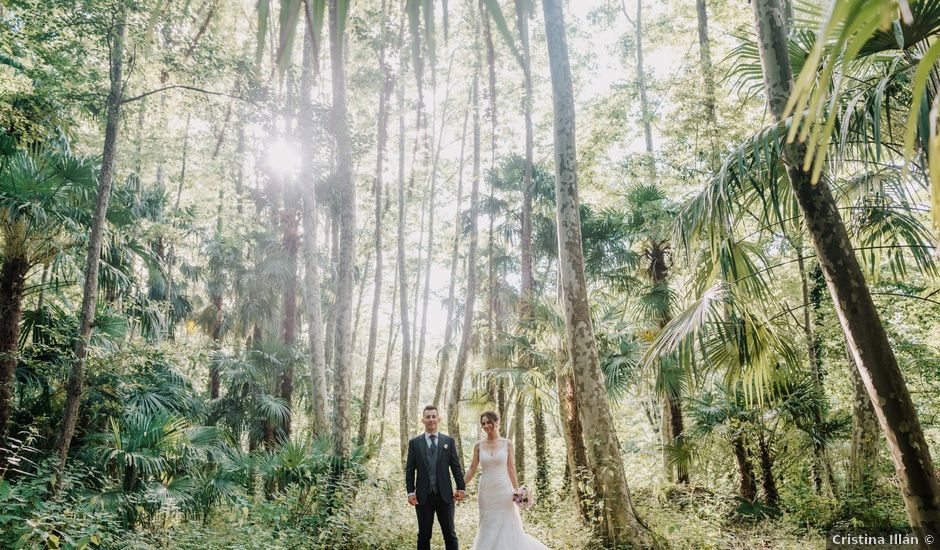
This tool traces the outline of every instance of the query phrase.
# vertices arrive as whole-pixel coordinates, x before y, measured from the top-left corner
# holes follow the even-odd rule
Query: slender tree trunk
[[[739,477],[739,491],[742,498],[748,502],[753,503],[756,499],[756,481],[754,475],[753,467],[747,447],[745,436],[743,432],[743,428],[739,428],[738,433],[732,438],[732,445]]]
[[[463,460],[459,407],[473,335],[473,320],[476,295],[476,270],[478,239],[478,219],[477,212],[479,199],[480,167],[480,132],[479,81],[480,67],[479,44],[480,35],[478,23],[475,29],[475,57],[472,87],[473,123],[473,163],[469,209],[471,213],[469,242],[467,260],[467,285],[461,341],[455,366],[447,408],[448,428],[456,443],[458,456]]]
[[[635,33],[635,49],[637,68],[636,82],[639,94],[641,117],[641,123],[643,127],[648,168],[650,182],[655,183],[657,176],[652,131],[652,110],[649,103],[643,53],[642,6],[643,0],[637,0],[636,19],[632,19],[627,11],[625,1],[621,0],[621,8],[628,21],[634,25]]]
[[[409,414],[414,414],[418,409],[418,389],[415,385],[415,373],[418,367],[418,309],[419,311],[418,298],[421,293],[421,259],[424,254],[424,248],[420,245],[424,244],[424,217],[427,212],[427,206],[430,194],[428,189],[430,182],[424,188],[421,199],[421,221],[418,225],[418,259],[415,271],[414,297],[411,302],[415,306],[411,313],[411,372],[409,376],[408,407]],[[414,160],[418,153],[418,139],[416,139],[411,168],[411,183],[410,187],[414,187],[415,172],[414,167]],[[420,130],[415,130],[420,136]]]
[[[605,391],[592,324],[584,272],[577,179],[574,99],[563,12],[560,0],[543,0],[543,7],[553,93],[556,190],[556,211],[561,281],[566,322],[567,348],[571,362],[575,389],[587,414],[581,414],[589,458],[594,469],[598,497],[603,504],[603,534],[607,544],[651,548],[658,546],[651,533],[640,522],[633,508],[631,495],[627,484],[612,412]]]
[[[439,163],[447,121],[447,111],[449,102],[450,82],[451,73],[449,69],[445,86],[446,91],[442,107],[441,124],[433,157],[429,201],[428,243],[422,304],[422,317],[413,389],[413,394],[416,400],[420,401],[421,388],[427,327],[428,309],[430,294],[430,282],[434,248],[434,232],[435,224],[434,219]]]
[[[940,489],[928,446],[902,374],[879,316],[827,181],[812,184],[810,172],[803,170],[802,163],[806,150],[806,144],[794,143],[784,150],[783,159],[790,182],[798,201],[851,352],[889,444],[913,532],[926,548],[925,537],[940,537]],[[770,110],[776,120],[781,121],[793,85],[783,13],[779,0],[756,0],[752,3],[758,35],[758,42]]]
[[[878,419],[864,383],[855,364],[853,356],[847,349],[848,368],[853,383],[852,406],[852,428],[851,447],[849,467],[849,486],[858,494],[865,494],[872,489],[877,479],[879,449],[881,444],[878,432]]]
[[[222,335],[224,316],[223,310],[224,304],[224,287],[218,282],[214,285],[210,285],[210,298],[213,308],[213,317],[210,335],[215,349],[220,350],[222,346]],[[220,394],[220,374],[217,362],[211,361],[209,367],[209,393],[210,399],[217,399]],[[223,220],[222,213],[224,201],[224,190],[220,189],[219,194],[219,203],[217,209],[216,240],[221,241],[222,235]]]
[[[385,153],[388,139],[389,99],[394,88],[394,80],[386,60],[386,33],[387,3],[383,0],[381,12],[381,43],[379,55],[379,64],[383,77],[383,81],[379,97],[379,112],[377,124],[377,146],[376,177],[374,185],[375,215],[374,241],[375,245],[375,270],[372,307],[369,338],[367,348],[365,385],[363,393],[362,410],[358,432],[358,441],[361,445],[365,440],[369,427],[379,316],[383,275],[383,243],[382,232]],[[387,369],[383,389],[387,379]]]
[[[708,17],[706,0],[696,0],[698,38],[700,59],[703,82],[703,98],[709,145],[709,170],[714,170],[718,167],[719,157],[719,149],[717,141],[717,105],[713,65],[711,57],[708,29]]]
[[[442,348],[440,354],[440,365],[438,378],[432,403],[442,404],[443,391],[448,372],[453,333],[455,306],[455,295],[460,237],[462,229],[461,225],[463,182],[466,134],[469,112],[468,108],[465,113],[461,138],[458,175],[456,218],[454,228],[454,236],[451,260],[450,280],[447,303],[447,320]]]
[[[361,319],[362,307],[364,300],[366,284],[369,278],[369,269],[372,264],[372,257],[373,251],[369,250],[366,256],[362,271],[360,276],[360,280],[357,295],[355,310],[355,314],[353,318],[352,325],[351,350],[355,350],[358,346],[358,337]]]
[[[520,247],[521,281],[519,308],[518,314],[522,330],[531,322],[534,295],[531,212],[532,208],[533,146],[531,63],[528,22],[530,15],[528,2],[516,2],[517,25],[522,45],[522,61],[524,92],[523,103],[525,134],[525,165],[523,174]],[[536,397],[533,402],[535,426],[535,432],[537,484],[542,489],[547,488],[547,466],[544,462],[546,453],[544,419],[540,400]],[[524,445],[523,432],[525,408],[517,406],[520,430],[517,434],[517,454]],[[535,368],[534,362],[530,354],[523,356],[523,368],[527,370]]]
[[[821,369],[817,355],[816,344],[811,317],[811,307],[808,276],[803,256],[802,242],[794,242],[794,247],[796,252],[803,300],[803,322],[804,342],[807,349],[808,359],[815,393],[822,399],[827,398],[824,389]],[[825,447],[818,437],[812,437],[814,455],[813,472],[813,481],[817,493],[822,493],[824,486],[824,480],[828,482],[829,474],[831,467]],[[814,406],[812,411],[814,424],[817,431],[822,431],[825,421],[825,410],[821,407]],[[835,487],[834,483],[828,483],[829,491],[834,492]]]
[[[375,405],[380,408],[380,428],[378,446],[380,450],[383,446],[386,423],[386,415],[387,397],[390,367],[399,330],[399,326],[395,324],[395,319],[398,296],[398,282],[396,278],[393,286],[392,309],[389,318],[388,325],[390,329],[387,346],[384,369],[384,373],[381,384],[377,401]],[[397,273],[397,264],[396,266],[396,275]]]
[[[410,432],[409,411],[409,389],[411,358],[411,349],[408,300],[408,285],[405,255],[405,226],[406,220],[405,185],[405,133],[404,110],[405,106],[404,70],[404,59],[402,55],[399,66],[399,89],[398,93],[399,121],[399,155],[398,222],[397,248],[398,254],[398,276],[400,307],[400,319],[402,342],[401,368],[399,388],[399,411],[400,459],[404,464]]]
[[[324,333],[321,305],[321,290],[318,247],[317,200],[314,183],[315,179],[314,169],[315,125],[312,101],[312,89],[316,71],[313,41],[309,31],[304,34],[300,101],[301,109],[298,117],[303,161],[300,178],[303,195],[303,244],[305,283],[304,305],[306,310],[309,346],[309,373],[311,385],[311,402],[314,431],[315,435],[326,435],[330,429],[328,406]]]
[[[95,209],[93,215],[85,266],[83,295],[77,335],[75,341],[73,362],[67,385],[61,432],[57,444],[59,459],[58,471],[64,470],[71,441],[74,434],[83,392],[84,370],[93,324],[98,291],[98,277],[102,239],[111,191],[114,166],[116,160],[123,91],[123,60],[126,29],[126,10],[122,7],[117,15],[110,51],[110,90],[106,105],[106,125],[103,151]]]
[[[512,423],[513,427],[514,461],[517,474],[517,478],[520,484],[525,483],[525,417],[525,405],[523,397],[520,392],[517,392],[515,403]]]
[[[542,400],[536,397],[533,402],[533,415],[536,471],[536,492],[539,494],[548,494],[549,488],[549,473],[547,439],[547,429],[544,410]]]
[[[0,278],[0,464],[5,464],[4,452],[8,425],[11,414],[13,393],[18,355],[20,328],[22,317],[22,303],[25,281],[29,264],[24,254],[18,254],[12,249],[16,246],[11,242],[5,247]]]
[[[330,293],[328,307],[326,312],[324,357],[327,365],[332,365],[334,361],[336,330],[335,331],[336,309],[337,272],[336,266],[339,256],[339,246],[338,217],[335,206],[330,204],[327,209],[329,214],[325,236],[330,239],[330,275],[328,288]],[[327,372],[327,386],[333,388],[332,372]]]
[[[297,302],[297,258],[299,245],[298,224],[299,213],[296,206],[297,201],[292,192],[284,189],[284,198],[282,228],[282,244],[288,264],[288,272],[282,299],[282,320],[281,324],[282,342],[287,346],[293,346],[296,338]],[[293,392],[293,367],[289,361],[284,367],[280,382],[280,396],[291,408]],[[291,418],[287,415],[282,426],[285,440],[289,439],[291,431]]]
[[[347,119],[345,39],[342,29],[345,25],[345,9],[340,4],[343,0],[330,0],[330,33],[333,104],[332,114],[336,148],[337,166],[337,188],[340,199],[340,252],[335,309],[336,331],[334,366],[334,399],[333,432],[334,455],[348,459],[351,448],[351,373],[352,368],[351,331],[353,276],[356,242],[356,200],[351,161],[351,149]]]
[[[411,322],[411,341],[412,357],[408,407],[409,414],[415,414],[419,408],[418,401],[419,388],[415,384],[418,366],[417,355],[418,336],[419,300],[422,280],[422,276],[423,239],[425,224],[425,216],[427,212],[427,205],[430,198],[429,188],[430,182],[424,188],[421,206],[421,211],[418,235],[418,255],[415,273],[413,298],[412,302],[414,306]],[[411,181],[415,179],[414,169],[412,165]],[[416,135],[416,155],[418,138],[419,139]],[[416,130],[419,136],[420,130]]]

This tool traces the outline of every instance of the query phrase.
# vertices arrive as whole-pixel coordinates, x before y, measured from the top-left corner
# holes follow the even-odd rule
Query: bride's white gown
[[[491,453],[480,444],[479,457],[482,473],[478,488],[479,526],[473,545],[473,550],[549,550],[545,545],[525,533],[519,511],[512,498],[513,490],[507,469],[508,449],[508,441],[503,441],[497,451]]]

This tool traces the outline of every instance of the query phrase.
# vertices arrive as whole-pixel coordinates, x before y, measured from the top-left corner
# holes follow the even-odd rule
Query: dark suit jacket
[[[456,448],[454,439],[438,432],[438,450],[436,464],[430,464],[428,446],[424,433],[410,440],[408,446],[405,474],[405,481],[408,494],[415,493],[419,504],[423,504],[427,501],[430,490],[429,469],[435,468],[437,479],[437,492],[444,501],[448,503],[452,502],[454,491],[450,475],[452,473],[456,483],[456,490],[465,490],[464,474]]]

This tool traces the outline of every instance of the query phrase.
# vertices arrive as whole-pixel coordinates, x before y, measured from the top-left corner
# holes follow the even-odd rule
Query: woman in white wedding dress
[[[466,485],[471,481],[478,467],[482,464],[483,469],[478,488],[479,524],[472,550],[549,550],[545,545],[524,532],[522,521],[518,510],[513,498],[514,490],[518,488],[515,469],[512,443],[508,439],[498,437],[498,416],[495,412],[487,411],[481,415],[481,425],[486,437],[474,445],[472,463],[465,475]]]

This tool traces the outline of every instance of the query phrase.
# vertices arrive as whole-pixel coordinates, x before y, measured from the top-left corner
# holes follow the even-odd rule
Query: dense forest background
[[[495,409],[516,450],[516,470],[538,500],[524,515],[527,530],[553,548],[822,548],[833,534],[909,535],[926,549],[940,532],[940,490],[934,461],[940,442],[940,290],[936,243],[940,234],[939,3],[934,1],[838,0],[824,6],[797,0],[577,0],[3,0],[0,17],[0,548],[406,548],[415,545],[416,518],[405,500],[402,465],[407,440],[420,432],[423,405],[436,403],[464,461],[480,433],[479,413]],[[470,547],[477,521],[474,487],[457,512],[458,536]]]

